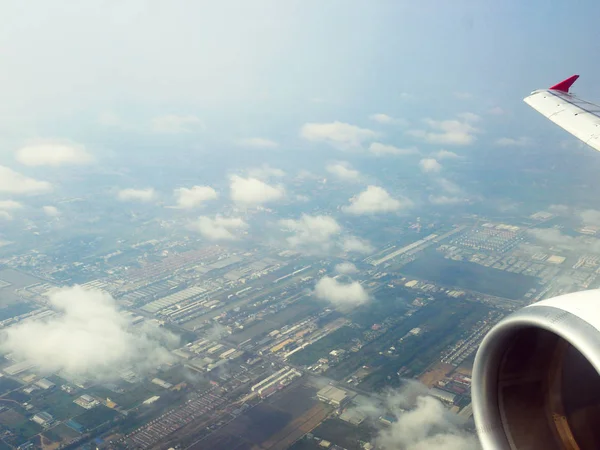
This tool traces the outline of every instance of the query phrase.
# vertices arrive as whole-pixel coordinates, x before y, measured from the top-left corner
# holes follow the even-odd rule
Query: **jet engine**
[[[483,450],[600,450],[600,289],[569,294],[542,301],[523,308],[502,320],[485,337],[477,353],[473,370],[472,401],[475,422]]]

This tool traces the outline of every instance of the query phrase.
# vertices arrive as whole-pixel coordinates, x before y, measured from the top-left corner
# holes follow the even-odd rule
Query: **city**
[[[164,341],[169,351],[141,364],[134,360],[108,377],[63,367],[57,372],[34,358],[30,361],[15,353],[5,354],[1,368],[0,420],[4,445],[22,448],[35,446],[72,448],[82,445],[104,448],[148,448],[172,446],[183,448],[243,448],[243,444],[274,448],[375,448],[378,429],[398,420],[398,412],[380,397],[388,389],[400,388],[414,378],[452,413],[465,420],[467,431],[472,414],[469,397],[473,354],[489,329],[509,312],[544,298],[600,285],[600,256],[592,252],[567,251],[538,237],[538,230],[563,230],[565,219],[555,212],[539,211],[511,224],[470,216],[450,225],[422,217],[406,220],[401,240],[388,242],[368,255],[312,256],[285,248],[258,247],[243,249],[225,245],[206,245],[194,239],[175,240],[160,238],[131,244],[87,262],[73,260],[55,265],[37,251],[2,258],[0,276],[5,307],[1,310],[3,331],[28,329],[35,323],[49,323],[71,313],[51,303],[59,285],[51,279],[56,272],[91,275],[78,289],[109,293],[124,327],[120,332],[147,334],[151,328],[177,338]],[[337,286],[354,286],[367,297],[349,305],[331,298],[318,287],[325,279]],[[593,249],[599,228],[589,224],[572,230]],[[376,414],[360,405],[380,401]],[[114,264],[110,262],[115,253],[122,255]],[[100,266],[104,275],[96,278]]]

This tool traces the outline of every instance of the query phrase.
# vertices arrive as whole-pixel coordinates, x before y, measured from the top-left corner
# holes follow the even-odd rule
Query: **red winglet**
[[[567,93],[569,92],[569,89],[579,77],[579,75],[574,75],[570,77],[551,87],[550,86],[550,90],[555,90]]]

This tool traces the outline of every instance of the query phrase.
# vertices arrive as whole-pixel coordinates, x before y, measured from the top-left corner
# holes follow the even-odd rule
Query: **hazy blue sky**
[[[600,4],[593,1],[549,3],[541,1],[350,1],[346,0],[200,1],[133,1],[94,2],[48,1],[31,2],[3,1],[0,6],[0,99],[1,128],[6,138],[23,139],[43,137],[86,139],[76,128],[87,122],[96,127],[101,116],[121,121],[127,127],[141,126],[154,116],[168,114],[199,116],[210,130],[237,136],[270,134],[274,137],[298,134],[292,123],[338,120],[366,124],[366,115],[377,112],[417,119],[425,115],[439,120],[461,111],[480,113],[495,106],[533,121],[539,120],[519,102],[532,89],[545,86],[577,71],[583,75],[576,90],[593,97],[600,87],[600,64],[595,57],[600,49],[600,32],[595,21],[600,15]],[[528,132],[527,124],[515,125],[515,133]],[[454,97],[456,92],[472,95],[468,100]]]
[[[521,99],[534,89],[545,87],[577,72],[582,75],[574,90],[591,100],[600,100],[600,32],[595,21],[600,17],[600,4],[593,1],[550,3],[539,1],[369,1],[329,0],[115,1],[79,2],[57,1],[0,2],[0,164],[19,172],[53,182],[65,175],[48,169],[49,164],[30,164],[14,156],[24,146],[50,143],[85,148],[98,164],[87,170],[136,171],[136,165],[181,163],[187,170],[219,158],[235,169],[265,162],[299,161],[323,164],[335,159],[353,161],[374,142],[406,149],[419,148],[421,158],[433,157],[442,147],[463,155],[486,151],[522,151],[576,141],[528,108]],[[211,171],[226,183],[227,172]],[[308,124],[329,124],[324,128],[304,126]]]

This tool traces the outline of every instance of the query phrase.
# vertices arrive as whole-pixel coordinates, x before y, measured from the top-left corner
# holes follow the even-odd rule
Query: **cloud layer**
[[[117,371],[131,367],[138,371],[143,371],[152,367],[171,361],[171,355],[162,343],[175,343],[174,337],[161,329],[153,327],[146,329],[131,329],[125,316],[118,311],[116,303],[109,294],[101,291],[86,290],[79,286],[75,286],[54,291],[49,296],[49,304],[62,314],[46,321],[24,322],[3,330],[0,348],[5,352],[10,352],[37,365],[44,373],[63,371],[75,376],[84,376],[96,379],[109,379],[114,377]]]
[[[373,142],[369,147],[369,152],[377,156],[394,155],[411,155],[418,154],[419,150],[415,147],[401,148],[391,145],[381,143],[377,142]]]
[[[334,237],[340,233],[342,228],[334,218],[330,216],[322,215],[312,216],[304,213],[299,219],[283,219],[278,222],[280,226],[293,234],[286,239],[288,244],[293,248],[298,249],[316,250],[321,249],[329,249],[333,244]]]
[[[256,137],[252,137],[248,138],[244,138],[236,140],[236,144],[242,147],[259,149],[257,148],[268,149],[274,149],[279,147],[278,143],[272,140],[266,138]]]
[[[203,131],[205,128],[204,122],[198,117],[190,115],[185,116],[173,115],[165,115],[153,119],[151,123],[152,132],[170,134],[182,134]]]
[[[422,171],[426,173],[438,173],[442,170],[442,166],[436,159],[432,158],[426,158],[420,160],[419,165]]]

